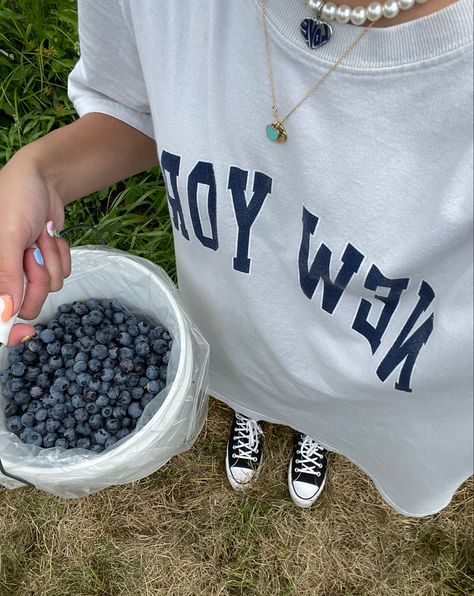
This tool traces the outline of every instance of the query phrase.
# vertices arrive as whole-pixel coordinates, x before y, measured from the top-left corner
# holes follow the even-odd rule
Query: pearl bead
[[[365,8],[359,6],[352,9],[351,14],[351,19],[350,19],[353,24],[356,25],[360,26],[361,25],[366,21],[367,17],[367,12]]]
[[[335,18],[338,23],[344,24],[348,22],[349,22],[351,15],[351,8],[346,5],[342,5],[337,8]]]
[[[389,19],[393,18],[397,16],[399,12],[399,6],[397,1],[395,0],[388,0],[384,3],[383,8],[383,16],[388,19]]]
[[[367,16],[368,20],[373,22],[379,20],[382,16],[383,12],[383,8],[381,4],[378,2],[372,2],[367,8]]]
[[[398,0],[398,4],[400,9],[404,11],[411,9],[414,5],[415,4],[415,0]]]
[[[322,9],[321,10],[321,15],[322,19],[326,21],[333,21],[336,15],[337,7],[333,2],[329,2],[324,4]]]
[[[308,4],[309,8],[315,11],[318,11],[321,7],[323,3],[323,0],[308,0]]]

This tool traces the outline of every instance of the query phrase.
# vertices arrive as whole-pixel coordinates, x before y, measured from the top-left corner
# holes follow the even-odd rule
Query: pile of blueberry
[[[130,313],[121,303],[114,299],[89,299],[59,306],[55,317],[46,325],[35,325],[36,335],[9,351],[9,368],[0,374],[1,392],[8,402],[5,408],[7,430],[16,434],[22,442],[40,447],[83,448],[99,453],[133,431],[145,407],[165,386],[172,339],[166,328],[160,324],[152,324],[140,315]]]

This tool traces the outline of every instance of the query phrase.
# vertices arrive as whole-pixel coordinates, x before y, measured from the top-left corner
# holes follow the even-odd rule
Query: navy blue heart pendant
[[[322,46],[330,40],[332,33],[332,29],[329,24],[310,18],[305,18],[301,23],[300,30],[303,37],[308,46],[312,49]]]

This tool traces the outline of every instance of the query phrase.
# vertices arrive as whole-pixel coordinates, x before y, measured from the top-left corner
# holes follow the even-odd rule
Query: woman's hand
[[[17,314],[26,320],[35,318],[39,313],[48,292],[58,290],[62,287],[64,278],[70,274],[71,262],[69,249],[65,241],[55,235],[55,229],[61,229],[64,221],[64,211],[63,202],[57,192],[46,183],[27,154],[19,151],[0,172],[0,307],[4,320],[10,314]],[[8,345],[16,345],[26,336],[35,332],[30,325],[16,324],[10,334]],[[24,282],[25,276],[27,283],[24,292]]]

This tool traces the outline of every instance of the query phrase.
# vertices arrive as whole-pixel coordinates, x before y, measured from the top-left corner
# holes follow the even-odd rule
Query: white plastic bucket
[[[5,399],[0,395],[0,458],[5,474],[0,474],[0,484],[10,488],[16,488],[27,483],[56,495],[69,498],[80,497],[108,486],[127,483],[143,477],[157,470],[178,453],[190,448],[200,432],[207,412],[208,346],[179,303],[179,295],[173,283],[161,268],[147,260],[119,251],[102,247],[79,247],[71,250],[73,266],[72,273],[60,291],[50,294],[36,322],[48,321],[53,317],[59,304],[90,298],[116,298],[126,306],[165,326],[174,339],[168,369],[168,377],[165,389],[148,404],[134,432],[100,454],[81,449],[44,449],[24,444],[12,433],[6,431],[3,407]],[[8,366],[8,349],[3,347],[0,351],[0,371]]]

